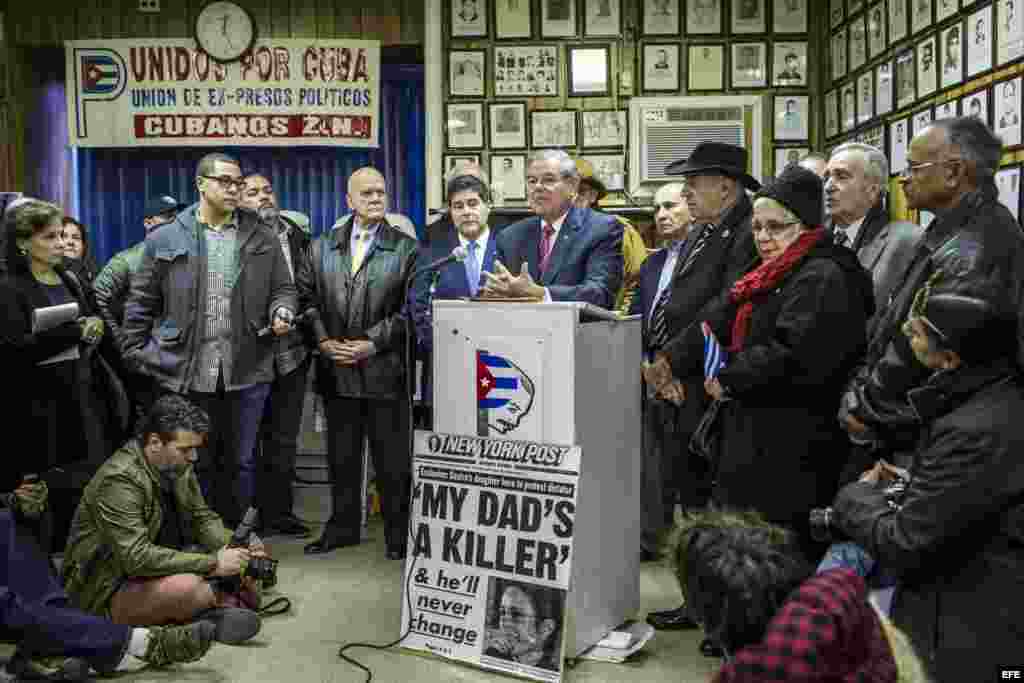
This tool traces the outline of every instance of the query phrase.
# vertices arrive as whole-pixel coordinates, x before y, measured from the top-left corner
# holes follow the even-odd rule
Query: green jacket
[[[208,574],[216,567],[216,552],[229,541],[231,534],[204,500],[195,473],[191,468],[176,482],[175,495],[183,527],[195,542],[208,550],[210,554],[184,552],[155,544],[163,519],[159,493],[160,480],[158,472],[147,460],[137,440],[132,440],[112,455],[100,468],[85,489],[73,521],[64,557],[62,578],[73,605],[91,613],[109,615],[111,598],[127,579],[155,577],[186,573]]]

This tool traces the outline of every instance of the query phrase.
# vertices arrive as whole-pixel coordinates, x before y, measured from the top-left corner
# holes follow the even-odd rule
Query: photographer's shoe
[[[248,641],[258,633],[261,627],[261,617],[256,611],[235,607],[219,607],[209,609],[194,616],[197,621],[203,620],[212,622],[215,626],[214,640],[223,644],[236,645]]]
[[[217,627],[212,621],[204,620],[180,626],[149,627],[150,634],[145,654],[142,659],[153,666],[162,667],[178,663],[194,662],[205,655],[213,643]]]
[[[86,661],[79,658],[59,656],[39,657],[28,657],[16,651],[7,665],[7,672],[13,676],[15,680],[64,681],[88,681],[89,667]]]
[[[685,606],[681,606],[675,609],[651,612],[647,615],[646,622],[658,630],[686,630],[698,628],[698,624],[696,624],[690,616]]]

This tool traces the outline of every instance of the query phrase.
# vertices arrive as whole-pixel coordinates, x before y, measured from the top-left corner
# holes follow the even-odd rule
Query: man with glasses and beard
[[[257,481],[257,506],[260,511],[261,530],[264,535],[279,534],[298,537],[308,536],[310,531],[293,513],[293,490],[294,468],[310,363],[309,345],[306,333],[299,329],[293,329],[275,340],[275,376],[265,408],[262,424],[262,454]],[[246,176],[240,202],[242,207],[254,212],[277,235],[292,281],[309,275],[310,235],[280,212],[274,187],[266,176],[255,173]],[[299,311],[307,310],[309,303],[304,297],[299,300]]]
[[[230,527],[236,526],[256,496],[255,446],[266,400],[274,377],[274,337],[257,334],[269,326],[275,336],[289,332],[297,306],[296,290],[278,240],[251,211],[239,208],[239,195],[244,184],[238,160],[221,153],[210,153],[199,160],[195,181],[201,200],[178,214],[175,220],[157,229],[147,238],[138,272],[133,279],[122,331],[122,353],[129,368],[150,376],[163,392],[183,393],[211,417],[213,436],[201,455],[197,468],[203,492]]]

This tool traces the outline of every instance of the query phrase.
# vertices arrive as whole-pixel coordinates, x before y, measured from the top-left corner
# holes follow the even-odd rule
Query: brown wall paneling
[[[360,37],[363,33],[363,21],[362,10],[358,3],[341,1],[334,1],[334,12],[335,28],[333,36],[337,38],[354,37]]]
[[[290,38],[317,38],[317,0],[290,0],[291,33]]]
[[[367,39],[379,39],[383,45],[393,45],[401,42],[401,30],[402,18],[401,14],[402,0],[373,0],[369,5],[363,8],[363,37]]]

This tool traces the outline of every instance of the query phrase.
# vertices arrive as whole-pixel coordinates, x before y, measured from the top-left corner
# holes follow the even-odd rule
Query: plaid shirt
[[[790,683],[897,683],[896,662],[880,621],[867,600],[865,581],[848,569],[834,569],[811,577],[800,586],[773,617],[761,642],[739,650],[733,659],[725,664],[714,679],[715,683],[757,683],[771,681],[784,681]]]
[[[222,372],[225,390],[236,390],[244,388],[231,386],[232,353],[231,330],[231,293],[239,273],[237,251],[237,219],[234,215],[217,231],[201,221],[197,210],[197,221],[203,230],[207,255],[207,281],[205,306],[202,315],[202,335],[199,342],[197,363],[189,386],[192,391],[207,393],[216,393],[219,376]]]

